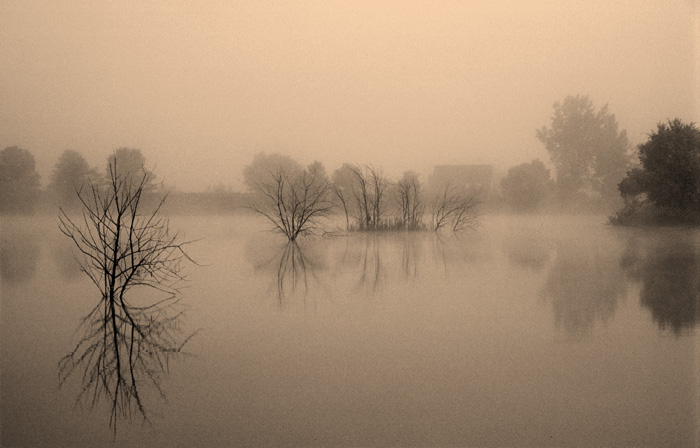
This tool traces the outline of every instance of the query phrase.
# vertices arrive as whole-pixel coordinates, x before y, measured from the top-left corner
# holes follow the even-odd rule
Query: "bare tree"
[[[383,205],[384,195],[389,184],[388,180],[384,174],[380,170],[370,166],[362,167],[358,166],[351,167],[353,176],[352,189],[352,194],[355,200],[355,216],[360,230],[375,230],[381,228],[384,223],[383,218]]]
[[[299,173],[281,167],[256,182],[257,199],[252,206],[253,210],[267,218],[273,225],[275,229],[282,233],[291,241],[295,241],[298,236],[314,232],[317,228],[318,220],[331,214],[334,206],[331,196],[332,188],[324,172],[319,168],[320,164],[313,164]]]
[[[350,229],[350,216],[356,217],[358,214],[356,208],[356,204],[353,202],[356,177],[355,171],[356,167],[345,162],[341,167],[333,172],[331,183],[334,194],[342,207],[345,214],[346,222],[346,229]]]
[[[431,221],[432,227],[436,232],[442,228],[449,228],[453,231],[460,231],[470,227],[476,224],[477,216],[477,207],[481,202],[475,194],[471,193],[463,187],[452,187],[447,183],[433,200],[431,210]]]
[[[81,255],[81,269],[100,291],[101,299],[81,322],[86,334],[72,352],[59,362],[59,375],[61,385],[77,370],[83,370],[83,386],[77,401],[97,404],[103,395],[111,401],[110,424],[116,433],[117,419],[130,416],[134,406],[144,421],[148,420],[138,387],[140,380],[147,379],[162,394],[159,384],[161,374],[166,371],[170,359],[179,355],[189,336],[179,343],[181,308],[179,304],[179,287],[185,278],[182,272],[183,263],[192,261],[184,250],[177,234],[170,234],[167,220],[158,216],[165,197],[150,211],[142,213],[143,200],[151,174],[146,172],[137,177],[132,173],[119,174],[116,160],[110,161],[106,185],[101,187],[94,184],[77,192],[83,215],[79,218],[70,216],[61,208],[59,216],[59,229],[73,241]],[[135,295],[138,290],[151,293]]]
[[[423,216],[425,207],[422,197],[422,187],[416,173],[408,170],[396,185],[396,194],[395,198],[398,215],[398,222],[401,227],[408,230],[416,230],[423,227]]]

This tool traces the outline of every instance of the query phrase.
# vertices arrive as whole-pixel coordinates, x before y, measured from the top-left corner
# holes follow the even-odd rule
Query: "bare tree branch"
[[[193,262],[182,247],[187,243],[178,242],[178,235],[169,234],[168,221],[158,215],[165,199],[161,199],[152,210],[142,213],[152,174],[144,171],[140,177],[133,177],[132,173],[118,173],[116,158],[109,165],[109,177],[103,186],[93,184],[76,192],[83,211],[80,219],[74,219],[62,208],[59,212],[59,230],[73,241],[80,255],[81,268],[100,291],[100,302],[80,321],[84,334],[73,351],[59,361],[59,379],[61,386],[76,372],[81,371],[82,388],[76,403],[98,404],[103,395],[111,404],[110,424],[116,434],[118,418],[131,418],[133,408],[147,422],[148,416],[139,391],[140,383],[145,380],[161,394],[160,382],[171,358],[181,355],[183,346],[192,336],[179,343],[181,329],[180,320],[184,311],[178,296],[181,282],[185,280],[182,270],[184,262]],[[150,303],[136,305],[129,302],[128,292],[134,287],[142,287],[152,292]]]
[[[319,220],[328,216],[332,213],[334,206],[331,196],[332,190],[330,182],[315,169],[313,165],[299,173],[290,173],[288,169],[280,167],[275,172],[268,172],[264,179],[259,179],[256,183],[256,199],[251,208],[271,222],[274,229],[287,237],[289,241],[294,241],[301,235],[305,235],[316,231]]]

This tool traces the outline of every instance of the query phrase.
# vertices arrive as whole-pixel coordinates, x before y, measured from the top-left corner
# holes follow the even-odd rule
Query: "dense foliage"
[[[700,132],[694,123],[684,124],[678,119],[665,123],[659,123],[656,131],[650,134],[648,141],[638,146],[640,167],[629,171],[626,178],[619,184],[619,190],[625,200],[625,206],[613,220],[622,223],[634,221],[661,222],[700,222]]]

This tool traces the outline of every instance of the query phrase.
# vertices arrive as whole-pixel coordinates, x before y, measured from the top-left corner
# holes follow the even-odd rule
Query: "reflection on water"
[[[474,233],[454,234],[445,236],[438,233],[427,235],[427,241],[430,246],[432,260],[441,266],[444,273],[448,274],[454,271],[459,271],[463,266],[468,265],[486,263],[492,259],[492,248],[488,246],[478,233]]]
[[[39,245],[34,235],[22,232],[3,232],[0,242],[0,275],[3,281],[18,284],[22,284],[34,279],[36,274],[36,267],[39,256]]]
[[[131,419],[132,414],[139,414],[144,422],[148,422],[147,401],[144,397],[154,391],[164,400],[165,394],[160,384],[172,360],[185,354],[181,349],[194,334],[179,343],[184,309],[175,298],[169,298],[153,304],[144,306],[122,305],[104,298],[97,306],[82,319],[78,330],[84,334],[72,352],[62,358],[59,363],[59,379],[62,387],[70,377],[79,377],[82,384],[75,403],[95,407],[105,399],[111,408],[109,422],[116,436],[118,419]]]
[[[285,307],[295,296],[299,295],[304,303],[309,291],[310,280],[318,283],[317,272],[325,268],[324,254],[318,249],[322,247],[311,241],[307,241],[302,245],[295,241],[288,242],[280,246],[276,245],[267,245],[256,239],[250,239],[246,248],[246,255],[256,272],[267,277],[271,280],[270,284],[274,283],[274,288],[279,307]]]
[[[253,237],[247,241],[245,249],[246,258],[257,274],[265,278],[263,282],[268,285],[268,297],[274,295],[279,305],[283,307],[289,304],[295,299],[304,303],[315,287],[323,290],[323,296],[329,298],[332,293],[353,294],[362,297],[371,297],[382,292],[387,287],[393,287],[397,282],[426,280],[437,275],[443,276],[458,271],[462,266],[486,261],[491,258],[491,253],[479,238],[459,237],[446,237],[430,232],[401,232],[393,233],[362,232],[355,234],[281,244]]]
[[[542,233],[531,230],[513,232],[504,238],[503,248],[510,262],[518,266],[536,271],[540,271],[544,268],[551,257],[552,247],[549,240]]]
[[[560,241],[556,248],[556,254],[543,291],[543,297],[552,305],[556,327],[564,330],[569,336],[578,337],[589,335],[597,322],[605,324],[614,315],[619,300],[625,296],[626,285],[617,260],[609,251],[600,249],[593,245],[586,245],[590,242]]]
[[[631,279],[641,282],[640,303],[651,311],[653,319],[662,330],[669,329],[678,334],[693,328],[700,320],[700,263],[698,259],[698,249],[692,237],[686,234],[678,234],[674,233],[658,239],[651,240],[629,239],[627,248],[620,262]]]
[[[81,269],[80,264],[77,260],[72,248],[66,241],[53,246],[51,251],[53,260],[56,268],[64,280],[75,280],[81,276]]]
[[[367,233],[361,235],[359,239],[360,244],[351,246],[346,246],[346,251],[343,255],[343,264],[338,268],[356,272],[357,281],[354,289],[370,288],[368,290],[375,291],[380,288],[386,276],[386,272],[385,265],[382,263],[383,257],[382,253],[386,248],[382,246],[386,241],[378,237],[378,235],[373,233]]]
[[[34,280],[12,287],[13,298],[2,297],[0,336],[2,352],[2,437],[7,446],[103,446],[112,438],[107,416],[120,426],[115,446],[698,446],[698,337],[658,337],[664,332],[685,331],[698,322],[698,236],[659,238],[660,232],[610,228],[567,217],[553,223],[521,217],[493,217],[481,230],[453,238],[429,233],[356,234],[300,241],[291,246],[265,235],[255,239],[254,225],[240,217],[225,217],[213,231],[211,219],[194,218],[183,228],[211,235],[195,255],[208,261],[190,284],[194,296],[203,298],[185,319],[178,304],[156,311],[133,314],[150,329],[133,333],[127,317],[104,302],[83,319],[77,341],[70,339],[76,318],[88,311],[82,304],[91,291],[86,281],[66,282],[53,250],[59,237],[42,236]],[[169,376],[167,363],[182,354],[177,331],[188,325],[207,328],[206,338],[196,338],[197,363],[183,363]],[[56,351],[67,351],[76,348],[60,362],[61,391],[56,391]],[[585,343],[560,344],[559,334],[585,337]],[[75,396],[90,412],[70,412]],[[141,431],[137,426],[149,417],[153,424]],[[168,391],[167,409],[158,396]]]

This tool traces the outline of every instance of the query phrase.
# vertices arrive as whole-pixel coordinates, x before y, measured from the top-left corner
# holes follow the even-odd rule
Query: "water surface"
[[[185,347],[191,355],[170,364],[160,384],[166,400],[144,382],[142,392],[150,423],[143,425],[138,413],[118,422],[116,445],[185,446],[339,445],[344,446],[428,445],[531,446],[697,446],[700,441],[700,361],[698,327],[700,319],[700,232],[686,229],[623,229],[607,227],[603,217],[485,217],[477,230],[454,235],[391,233],[343,235],[301,241],[294,246],[265,231],[263,222],[250,216],[173,217],[171,226],[197,242],[189,252],[202,266],[189,268],[190,278],[182,300],[190,307],[181,324],[184,335],[201,330]],[[9,446],[71,446],[113,442],[109,401],[75,405],[80,379],[58,388],[57,362],[74,348],[81,336],[75,328],[96,302],[96,290],[74,265],[68,240],[57,232],[54,219],[3,218],[0,269],[2,275],[1,340],[2,444]]]

